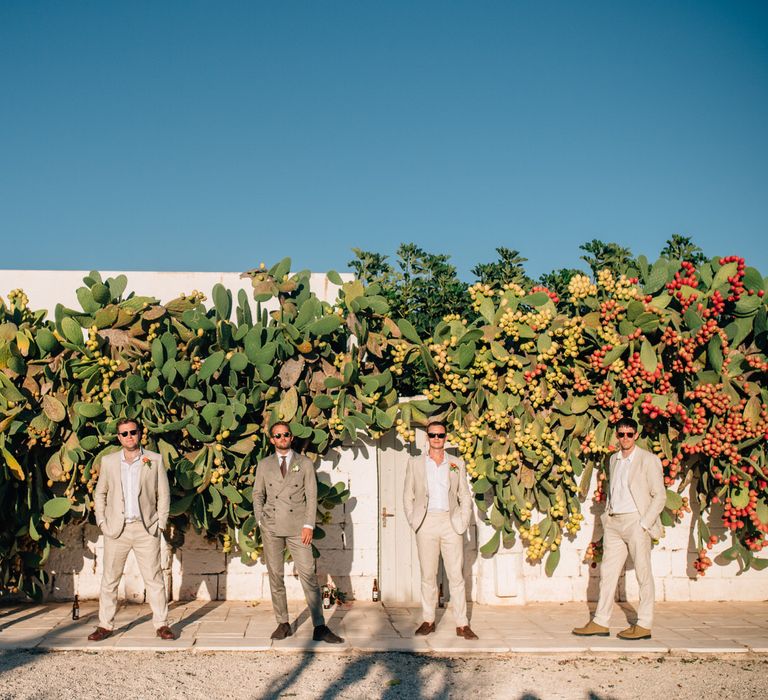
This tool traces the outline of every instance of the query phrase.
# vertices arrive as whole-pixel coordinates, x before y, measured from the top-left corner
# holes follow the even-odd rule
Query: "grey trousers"
[[[302,544],[300,535],[283,537],[273,535],[263,526],[261,532],[264,556],[268,570],[272,603],[277,623],[289,623],[286,593],[284,578],[284,552],[287,547],[294,561],[314,627],[325,624],[322,607],[322,598],[316,575],[314,558],[311,545]]]

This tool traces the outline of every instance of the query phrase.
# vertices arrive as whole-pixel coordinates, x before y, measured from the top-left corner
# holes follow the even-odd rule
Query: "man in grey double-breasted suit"
[[[344,640],[332,632],[325,624],[322,608],[322,599],[315,572],[315,564],[311,546],[317,507],[317,484],[314,464],[306,457],[295,453],[291,448],[293,437],[288,423],[277,422],[270,429],[270,441],[275,448],[275,453],[261,460],[257,466],[253,490],[254,515],[260,527],[264,556],[268,571],[273,608],[278,625],[270,638],[280,640],[292,634],[289,622],[284,576],[284,552],[287,547],[294,561],[302,586],[314,627],[313,640],[339,644]]]

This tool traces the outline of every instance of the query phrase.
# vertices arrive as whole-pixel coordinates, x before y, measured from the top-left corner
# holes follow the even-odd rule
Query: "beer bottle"
[[[372,598],[373,602],[379,602],[380,600],[380,594],[378,586],[377,579],[374,579],[373,583],[372,594]]]
[[[445,602],[443,590],[443,585],[444,584],[440,583],[439,588],[438,603],[438,607],[440,608],[444,608],[445,606]]]
[[[322,591],[322,604],[324,609],[331,609],[331,604],[330,591],[328,586],[324,584]]]
[[[78,595],[77,594],[74,596],[74,600],[72,608],[72,620],[79,620],[80,615],[80,611]]]

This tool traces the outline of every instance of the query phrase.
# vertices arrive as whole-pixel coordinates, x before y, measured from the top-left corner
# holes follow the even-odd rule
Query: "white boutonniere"
[[[299,464],[298,463],[294,463],[291,468],[291,471],[294,472],[298,472],[300,468]]]
[[[145,467],[150,468],[152,465],[152,459],[147,456],[143,456],[142,459],[142,463],[143,463]]]

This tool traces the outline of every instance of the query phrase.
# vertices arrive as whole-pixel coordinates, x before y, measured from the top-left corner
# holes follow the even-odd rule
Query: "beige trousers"
[[[611,515],[606,514],[601,518],[604,526],[603,551],[599,599],[594,618],[595,623],[608,627],[613,607],[617,583],[625,564],[628,554],[632,557],[639,588],[638,625],[648,629],[652,628],[655,592],[651,563],[651,535],[640,526],[640,517],[638,513]]]
[[[275,617],[278,623],[289,623],[288,610],[284,577],[284,553],[287,546],[295,564],[314,626],[325,625],[321,593],[318,585],[311,545],[302,544],[300,535],[283,537],[270,534],[266,528],[262,527],[261,532],[264,556],[268,570],[271,596]]]
[[[424,622],[434,623],[435,619],[435,611],[438,601],[437,577],[440,553],[442,553],[444,566],[449,582],[451,605],[457,628],[468,625],[465,584],[463,574],[463,537],[455,532],[450,522],[449,512],[443,513],[427,513],[424,520],[416,533],[416,540],[421,572],[421,593]]]
[[[155,536],[149,534],[141,522],[126,523],[122,533],[116,538],[104,536],[103,573],[100,593],[99,616],[99,626],[109,630],[114,629],[114,619],[117,607],[117,598],[118,588],[129,552],[133,550],[146,590],[146,596],[153,614],[153,626],[157,629],[168,624],[168,610],[165,586],[161,568],[160,541],[160,532]]]

